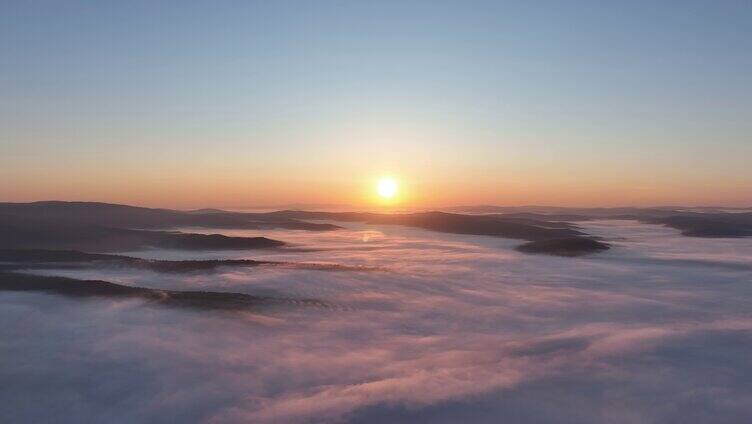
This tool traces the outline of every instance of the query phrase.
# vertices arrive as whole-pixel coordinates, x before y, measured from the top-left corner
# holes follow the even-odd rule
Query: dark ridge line
[[[279,261],[261,261],[244,259],[186,260],[173,261],[169,260],[144,259],[127,256],[107,254],[96,254],[70,250],[20,249],[0,249],[0,267],[8,269],[72,268],[76,269],[92,267],[125,267],[167,273],[177,273],[203,271],[212,271],[224,266],[237,267],[273,266],[299,269],[325,271],[377,271],[385,269],[378,267],[354,266],[326,263]]]
[[[263,237],[231,237],[219,234],[200,234],[169,231],[159,231],[105,227],[97,225],[75,224],[57,221],[53,219],[47,220],[30,217],[0,214],[0,248],[36,248],[106,252],[134,250],[155,247],[159,248],[189,250],[232,250],[274,248],[285,246],[284,242]]]
[[[490,236],[525,240],[529,241],[587,235],[575,229],[576,226],[565,222],[545,221],[519,217],[506,218],[502,215],[468,215],[435,211],[414,213],[390,214],[350,212],[318,212],[296,211],[279,211],[270,213],[276,216],[299,219],[324,219],[348,222],[361,222],[372,224],[400,225],[445,233]]]
[[[623,207],[589,208],[538,206],[533,205],[512,207],[485,205],[465,206],[443,209],[448,211],[477,213],[472,215],[442,212],[427,212],[395,214],[360,212],[327,212],[292,210],[269,212],[232,212],[219,210],[185,211],[158,209],[94,202],[41,201],[29,203],[0,203],[0,223],[7,218],[25,218],[58,225],[78,225],[126,229],[171,229],[187,227],[218,228],[222,229],[237,228],[255,229],[274,228],[299,229],[318,231],[340,229],[334,224],[306,222],[311,219],[323,219],[339,221],[354,221],[406,225],[444,232],[517,238],[530,240],[570,236],[575,234],[543,235],[524,227],[518,229],[489,226],[483,219],[495,218],[507,224],[515,223],[535,228],[571,228],[569,221],[583,221],[591,219],[635,219],[644,222],[657,223],[678,229],[686,236],[701,237],[752,237],[752,213],[745,208],[668,206],[658,207]],[[445,222],[453,219],[463,222]],[[732,214],[727,210],[740,211]]]
[[[332,305],[316,299],[292,299],[254,296],[242,293],[226,292],[164,290],[133,286],[128,286],[100,280],[83,280],[53,276],[44,276],[6,272],[0,272],[0,291],[21,292],[37,292],[77,298],[139,299],[145,301],[148,305],[205,310],[239,311],[255,309],[264,306],[276,306],[285,305],[308,306],[337,309]]]
[[[93,202],[41,201],[29,203],[0,203],[0,214],[11,216],[19,216],[47,221],[51,220],[59,224],[80,225],[90,225],[106,227],[134,229],[175,229],[185,227],[193,227],[223,229],[237,228],[246,229],[263,229],[274,228],[297,229],[313,231],[326,231],[340,228],[332,224],[312,223],[263,214],[229,212],[218,210],[202,213],[165,209],[148,208],[125,205]]]
[[[692,237],[715,238],[735,238],[748,237],[752,236],[752,213],[713,214],[709,213],[687,213],[685,214],[666,217],[648,218],[643,218],[639,220],[648,223],[659,224],[679,230],[682,235]]]
[[[573,257],[586,255],[608,250],[610,249],[610,245],[597,240],[593,238],[581,237],[569,237],[571,238],[554,239],[534,241],[517,246],[515,249],[523,253],[536,254],[545,254],[566,257]]]

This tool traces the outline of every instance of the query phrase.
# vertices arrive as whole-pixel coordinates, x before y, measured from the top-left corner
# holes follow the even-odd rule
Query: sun
[[[390,199],[396,196],[398,189],[396,180],[390,177],[384,177],[379,179],[377,185],[377,192],[380,197],[386,199]]]

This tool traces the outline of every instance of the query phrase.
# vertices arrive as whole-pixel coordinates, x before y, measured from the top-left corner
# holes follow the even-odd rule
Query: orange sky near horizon
[[[248,175],[218,175],[198,173],[187,174],[175,171],[156,175],[147,174],[132,178],[112,173],[66,175],[60,178],[30,175],[25,178],[5,178],[0,183],[0,197],[2,201],[23,202],[45,200],[96,201],[144,206],[182,209],[215,208],[244,209],[286,207],[293,206],[336,207],[361,210],[396,210],[427,209],[461,205],[501,205],[505,206],[540,205],[581,207],[600,206],[660,206],[664,205],[752,207],[752,188],[743,184],[734,185],[723,181],[684,181],[610,177],[595,180],[571,175],[553,175],[543,180],[534,180],[510,173],[496,178],[484,178],[478,175],[465,179],[453,175],[423,176],[394,172],[366,173],[344,177],[314,179],[294,178],[294,171],[287,177],[277,178]],[[386,201],[377,195],[377,180],[383,176],[392,176],[400,186],[397,196]]]
[[[279,144],[269,143],[261,154],[254,143],[220,141],[211,146],[202,144],[199,137],[181,142],[169,140],[151,144],[153,138],[143,135],[126,144],[97,144],[84,149],[61,144],[41,152],[33,143],[21,144],[0,159],[0,201],[74,200],[107,202],[182,209],[213,207],[237,209],[305,204],[338,205],[352,209],[422,209],[461,205],[648,206],[664,205],[752,207],[752,189],[748,159],[752,153],[752,146],[739,145],[722,151],[709,144],[684,149],[681,162],[675,158],[678,147],[614,142],[602,146],[591,145],[575,148],[553,135],[521,140],[499,135],[472,146],[459,147],[461,138],[426,130],[424,134],[392,126],[392,131],[380,133],[366,124],[360,131],[330,131],[328,139],[316,134]],[[395,200],[384,205],[375,195],[377,178],[388,175],[397,179],[401,191]]]

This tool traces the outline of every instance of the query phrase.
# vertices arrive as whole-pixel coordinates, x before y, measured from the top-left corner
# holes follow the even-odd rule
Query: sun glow
[[[398,190],[397,181],[390,177],[383,177],[378,181],[377,186],[377,192],[380,197],[386,199],[390,199],[396,196]]]

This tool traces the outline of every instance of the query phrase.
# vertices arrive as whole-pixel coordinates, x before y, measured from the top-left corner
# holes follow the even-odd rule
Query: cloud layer
[[[752,268],[752,240],[690,239],[671,229],[625,221],[596,221],[585,224],[585,231],[605,237],[615,246],[611,251],[586,258],[556,258],[514,252],[515,241],[489,237],[451,235],[398,227],[347,224],[347,229],[324,233],[283,230],[264,231],[263,235],[292,244],[286,251],[212,252],[145,251],[128,253],[146,258],[189,259],[226,257],[378,267],[384,270],[331,272],[280,267],[228,268],[207,274],[172,275],[130,270],[46,270],[50,274],[94,278],[156,288],[212,290],[320,299],[330,306],[315,308],[287,308],[255,314],[212,314],[147,307],[137,301],[70,300],[43,294],[0,293],[0,381],[0,403],[0,421],[217,422],[393,422],[403,420],[439,422],[573,422],[581,423],[738,422],[752,419]],[[253,231],[226,231],[228,235],[261,235]]]

